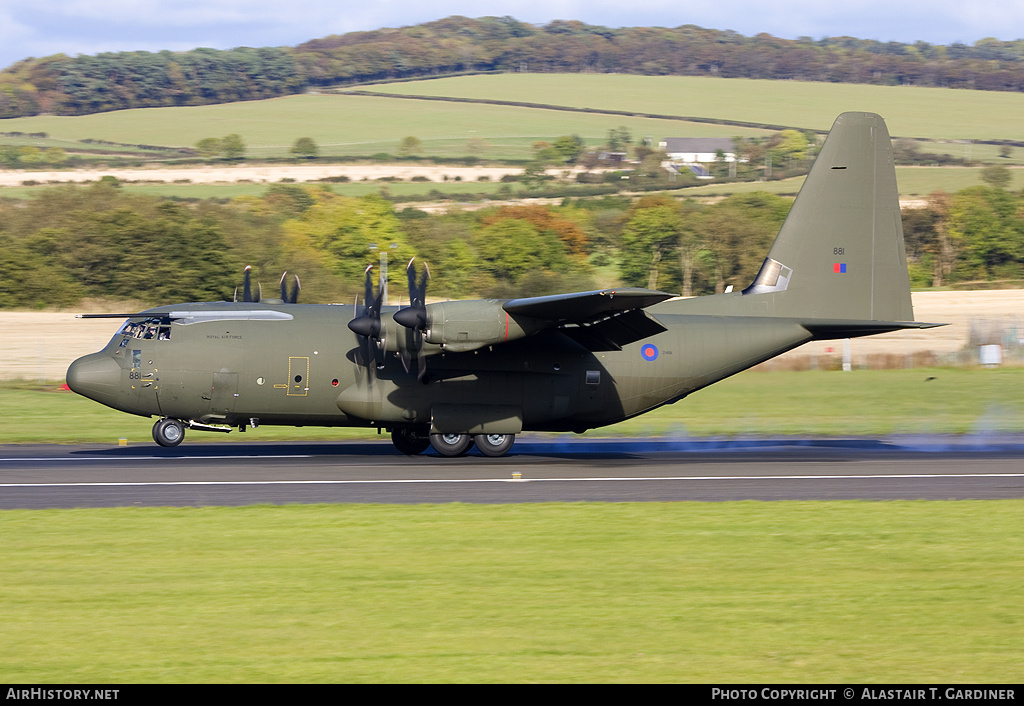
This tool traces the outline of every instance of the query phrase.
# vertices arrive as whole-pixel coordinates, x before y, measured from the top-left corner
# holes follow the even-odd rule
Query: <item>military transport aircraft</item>
[[[103,351],[75,360],[66,379],[72,390],[110,407],[141,416],[156,416],[153,439],[163,446],[177,446],[187,429],[226,431],[261,425],[363,426],[389,430],[398,452],[417,455],[431,446],[442,456],[462,456],[473,443],[484,456],[503,456],[523,430],[582,432],[640,415],[810,341],[853,337],[939,325],[914,322],[891,145],[884,121],[875,114],[850,112],[839,116],[755,280],[743,291],[684,299],[654,290],[625,288],[516,299],[425,303],[427,272],[418,278],[414,264],[408,268],[409,306],[385,307],[368,271],[361,305],[304,305],[295,303],[299,283],[274,301],[251,295],[247,273],[242,301],[171,305],[120,316],[128,319]]]

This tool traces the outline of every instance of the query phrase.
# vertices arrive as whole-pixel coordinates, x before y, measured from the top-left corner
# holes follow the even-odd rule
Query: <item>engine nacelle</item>
[[[538,332],[551,325],[549,320],[520,316],[512,316],[502,308],[503,301],[498,300],[456,301],[434,303],[427,306],[427,327],[424,333],[424,340],[428,343],[441,346],[443,350],[454,352],[472,351],[487,346],[523,338]]]

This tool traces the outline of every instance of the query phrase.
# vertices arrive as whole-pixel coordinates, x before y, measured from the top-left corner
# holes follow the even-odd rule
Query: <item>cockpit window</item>
[[[171,333],[171,327],[168,319],[157,317],[150,317],[140,321],[127,320],[117,334],[131,338],[149,340],[149,339],[164,340],[169,340]]]

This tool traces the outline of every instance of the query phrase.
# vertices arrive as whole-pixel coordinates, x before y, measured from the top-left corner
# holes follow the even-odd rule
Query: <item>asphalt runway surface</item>
[[[241,443],[187,444],[171,449],[145,444],[125,446],[0,445],[0,509],[141,506],[189,506],[306,503],[497,503],[575,501],[627,502],[638,501],[989,499],[1024,498],[1024,435],[991,437],[904,437],[884,439],[630,440],[518,440],[508,456],[495,459],[474,454],[452,459],[428,453],[413,458],[399,455],[388,441],[332,443]]]

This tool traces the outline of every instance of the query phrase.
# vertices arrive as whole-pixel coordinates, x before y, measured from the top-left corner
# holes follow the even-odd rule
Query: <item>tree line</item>
[[[432,297],[510,297],[585,290],[617,282],[689,295],[708,294],[746,286],[752,280],[790,208],[791,200],[765,193],[735,195],[708,206],[658,193],[636,198],[613,194],[594,199],[567,199],[557,206],[517,204],[431,214],[414,208],[399,209],[377,194],[358,198],[336,195],[327,186],[273,185],[261,196],[187,202],[125,192],[112,177],[90,185],[53,187],[25,201],[6,200],[0,203],[0,308],[72,306],[84,298],[130,299],[149,304],[232,299],[245,264],[252,264],[267,296],[273,296],[282,271],[301,274],[303,302],[351,302],[362,293],[365,267],[378,264],[384,250],[398,272],[413,255],[430,263]],[[927,208],[903,211],[910,277],[915,287],[940,286],[978,280],[1024,280],[1024,192],[1010,192],[997,180],[951,194],[933,193]],[[404,276],[392,273],[392,304],[403,290]]]
[[[848,37],[781,39],[764,33],[753,37],[695,26],[610,28],[561,19],[539,27],[507,17],[468,18],[457,16],[413,26],[328,36],[290,48],[238,48],[224,51],[205,48],[184,52],[124,52],[72,57],[64,55],[26,59],[0,71],[0,117],[18,117],[45,113],[76,115],[129,108],[210,104],[275,97],[327,86],[463,72],[609,72],[654,75],[685,75],[943,87],[1007,91],[1024,91],[1024,40],[1010,41],[983,38],[972,45],[886,42]]]

